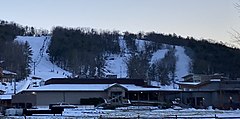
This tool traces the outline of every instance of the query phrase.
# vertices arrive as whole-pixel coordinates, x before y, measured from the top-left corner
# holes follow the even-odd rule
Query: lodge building
[[[82,104],[81,101],[83,99],[99,98],[108,99],[112,99],[115,97],[120,96],[124,99],[128,99],[133,102],[144,101],[158,101],[163,99],[167,100],[167,97],[176,97],[176,94],[181,90],[177,89],[171,91],[175,93],[169,93],[168,90],[162,89],[158,87],[151,86],[147,86],[144,80],[138,79],[51,79],[46,81],[44,86],[32,89],[28,89],[21,92],[13,96],[12,103],[17,104],[31,104],[34,106],[45,106],[56,103],[61,102],[65,102],[71,104],[75,104],[77,105]],[[163,95],[163,93],[169,94],[167,96]]]
[[[43,86],[28,89],[14,95],[13,94],[12,102],[13,104],[25,106],[25,107],[29,105],[34,106],[47,106],[54,103],[65,102],[70,104],[74,104],[78,105],[85,104],[85,100],[89,100],[95,98],[100,98],[117,102],[127,99],[133,104],[144,105],[150,104],[159,105],[168,104],[172,102],[173,100],[180,99],[180,105],[184,107],[205,108],[211,106],[221,109],[240,108],[240,80],[230,80],[222,75],[221,74],[207,75],[195,75],[191,74],[183,77],[184,81],[174,82],[179,85],[179,89],[163,89],[160,87],[151,86],[147,85],[148,83],[143,80],[139,79],[82,79],[74,78],[76,79],[62,78],[55,78],[47,80]]]

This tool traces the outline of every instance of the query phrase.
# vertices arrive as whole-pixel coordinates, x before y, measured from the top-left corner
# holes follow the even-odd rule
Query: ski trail
[[[51,38],[50,36],[33,37],[27,36],[18,36],[16,39],[17,41],[22,42],[28,42],[33,52],[32,58],[35,63],[35,65],[32,65],[31,76],[34,76],[39,77],[45,80],[47,80],[51,78],[64,78],[68,77],[72,75],[71,73],[67,71],[62,69],[56,65],[51,62],[50,63],[49,56],[46,52],[48,48]],[[34,67],[35,69],[35,75],[34,72]]]

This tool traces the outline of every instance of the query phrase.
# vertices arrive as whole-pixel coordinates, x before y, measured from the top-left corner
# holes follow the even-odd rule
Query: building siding
[[[95,98],[102,98],[106,97],[106,92],[39,92],[35,95],[37,95],[37,103],[36,105],[40,106],[52,104],[63,102],[65,102],[71,104],[80,104],[80,99]]]

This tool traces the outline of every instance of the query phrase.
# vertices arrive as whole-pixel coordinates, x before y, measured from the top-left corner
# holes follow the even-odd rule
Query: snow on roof
[[[109,84],[53,84],[49,85],[45,85],[40,87],[24,90],[27,91],[103,91],[107,88]]]
[[[12,99],[12,95],[0,95],[0,100],[11,100]]]
[[[176,82],[177,84],[186,85],[197,85],[201,83],[202,82]]]
[[[212,79],[209,81],[216,82],[220,82],[222,80],[220,79]]]
[[[116,84],[49,84],[51,85],[47,85],[30,89],[23,90],[26,91],[103,91]],[[151,88],[147,87],[137,86],[133,84],[118,84],[125,88],[129,91],[164,91],[171,90],[169,91],[178,90],[180,89],[167,89],[155,88]]]
[[[17,93],[22,91],[23,90],[27,89],[30,85],[31,81],[29,80],[24,80],[23,82],[22,80],[20,87],[17,87]]]
[[[128,89],[128,91],[176,91],[180,89],[169,89],[155,88],[146,87],[138,86],[131,84],[127,84],[126,86],[125,84],[122,86]]]
[[[162,84],[158,81],[151,81],[150,84],[152,86],[159,87],[161,91],[162,90],[164,90],[168,91],[166,90],[170,91],[179,90],[177,86],[175,85],[177,84],[164,85],[160,85]]]
[[[3,69],[3,74],[14,75],[18,75],[15,73],[10,71],[4,70]]]
[[[123,87],[123,85],[116,83],[112,83],[114,84],[110,84],[107,89],[115,86],[119,86],[125,88],[125,89],[127,88]]]
[[[160,89],[158,88],[150,88],[146,87],[138,86],[131,84],[127,84],[125,85],[121,85],[127,89],[129,90],[127,91],[157,91]]]

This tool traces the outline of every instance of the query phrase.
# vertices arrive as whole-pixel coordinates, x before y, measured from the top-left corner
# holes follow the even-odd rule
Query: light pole
[[[35,70],[36,64],[35,66],[36,62],[34,60],[33,64],[34,62],[34,76],[35,74]]]
[[[1,82],[2,82],[3,70],[0,65],[0,78]],[[5,61],[0,61],[0,64],[1,64]]]

